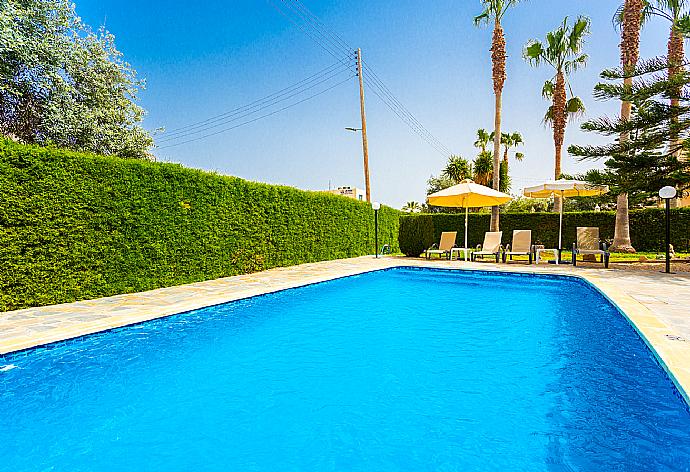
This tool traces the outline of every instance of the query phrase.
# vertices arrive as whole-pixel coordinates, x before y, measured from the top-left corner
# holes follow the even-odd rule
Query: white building
[[[344,196],[362,201],[365,199],[365,191],[355,187],[345,186],[343,187],[339,187],[335,189],[327,190],[326,192],[333,194]]]

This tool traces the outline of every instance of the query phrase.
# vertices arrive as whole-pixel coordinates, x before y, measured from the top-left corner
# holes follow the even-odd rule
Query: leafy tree
[[[426,193],[429,195],[445,189],[450,187],[456,184],[454,180],[446,176],[442,175],[436,177],[432,175],[427,181],[427,189]]]
[[[146,158],[148,149],[153,145],[151,136],[140,125],[145,112],[135,102],[143,84],[115,46],[114,37],[103,28],[94,33],[76,14],[74,5],[69,0],[5,0],[0,3],[0,132],[25,143],[52,144],[75,150],[117,155],[134,158]]]
[[[686,87],[690,86],[690,73],[683,72],[670,76],[661,73],[667,72],[669,65],[665,59],[656,59],[645,61],[633,68],[621,68],[604,71],[601,77],[607,81],[596,85],[594,97],[604,100],[621,100],[631,104],[631,115],[629,119],[621,117],[613,119],[605,117],[583,123],[582,129],[615,138],[615,142],[602,146],[571,146],[568,151],[581,159],[606,159],[604,171],[592,170],[586,176],[591,182],[608,184],[615,195],[627,194],[634,198],[644,198],[654,194],[663,186],[670,185],[683,189],[690,187],[690,162],[680,157],[679,150],[687,150],[690,146],[690,99]],[[631,86],[619,82],[633,75],[635,80]],[[675,99],[678,105],[670,106],[669,99]]]
[[[535,199],[522,197],[518,197],[505,204],[503,208],[505,213],[521,213],[544,212],[549,211],[548,199]]]
[[[545,63],[551,66],[556,72],[555,77],[545,82],[541,94],[552,103],[545,116],[544,121],[550,124],[553,130],[553,136],[555,148],[555,169],[554,173],[556,180],[561,173],[562,148],[568,119],[583,114],[585,109],[582,100],[574,95],[566,77],[587,64],[588,56],[582,52],[585,37],[590,33],[590,19],[580,16],[572,25],[568,25],[568,18],[555,30],[547,34],[545,43],[535,40],[528,41],[524,51],[524,58],[535,67]],[[561,200],[557,199],[557,211]]]
[[[484,9],[474,20],[475,26],[493,24],[493,31],[491,51],[493,88],[495,96],[494,121],[494,148],[492,164],[492,169],[496,177],[493,181],[493,188],[499,191],[500,179],[500,158],[502,111],[502,96],[506,75],[506,44],[504,31],[501,23],[510,8],[518,4],[520,0],[480,0]],[[492,231],[499,231],[499,206],[493,206],[490,227]]]

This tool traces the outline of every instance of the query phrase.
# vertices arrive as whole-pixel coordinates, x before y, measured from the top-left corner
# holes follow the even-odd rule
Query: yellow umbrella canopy
[[[472,208],[494,206],[503,204],[511,200],[511,196],[482,185],[477,184],[470,180],[464,180],[461,183],[428,196],[428,204],[434,206],[468,208]]]
[[[474,208],[500,205],[511,200],[511,196],[482,185],[477,184],[470,180],[464,180],[461,183],[428,196],[427,201],[429,205],[435,206],[465,208],[465,247],[464,256],[467,261],[468,243],[468,208]]]
[[[557,180],[549,181],[539,185],[525,188],[522,193],[527,197],[534,198],[548,198],[554,195],[560,195],[561,199],[573,197],[598,196],[609,192],[609,187],[605,185],[594,185],[584,181],[570,180]],[[559,225],[559,236],[558,247],[560,260],[560,253],[562,246],[563,204],[560,205]]]
[[[554,180],[536,186],[525,188],[523,192],[526,197],[535,198],[548,198],[552,195],[560,195],[567,198],[572,197],[598,196],[607,193],[609,190],[608,186],[602,185],[594,185],[587,182],[574,180]]]

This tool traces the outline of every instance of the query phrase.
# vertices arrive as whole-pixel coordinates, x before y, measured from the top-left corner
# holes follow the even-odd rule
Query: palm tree
[[[472,166],[467,160],[457,155],[451,155],[447,164],[442,173],[443,176],[452,179],[454,182],[459,183],[463,180],[472,178]]]
[[[632,88],[633,83],[632,72],[637,64],[639,56],[640,33],[645,7],[649,3],[645,0],[625,0],[621,15],[621,59],[623,71],[632,75],[624,79],[624,86]],[[625,192],[617,196],[616,219],[614,233],[614,240],[610,250],[617,252],[624,252],[635,253],[631,243],[629,225],[628,197]],[[632,110],[630,102],[623,101],[621,105],[621,120],[630,120]],[[629,137],[628,133],[623,133],[620,138],[621,143],[628,141]]]
[[[413,213],[422,211],[422,207],[419,202],[413,201],[409,201],[402,207],[402,211],[409,213]]]
[[[489,142],[493,141],[494,137],[494,133],[489,134],[485,129],[477,129],[477,138],[474,143],[474,147],[481,149],[482,152],[486,151],[486,147],[488,146]]]
[[[555,77],[547,81],[544,85],[542,91],[544,98],[551,100],[552,104],[545,115],[544,121],[552,125],[555,150],[555,180],[561,176],[562,149],[568,117],[573,118],[584,113],[584,106],[581,99],[575,96],[566,77],[587,64],[588,56],[582,52],[585,37],[589,34],[591,21],[587,17],[580,16],[573,24],[569,26],[567,16],[557,29],[547,34],[545,44],[537,40],[532,40],[527,43],[524,52],[524,58],[532,65],[536,67],[544,63],[553,67],[556,72]],[[555,211],[560,211],[561,200],[557,198],[555,202]]]
[[[518,146],[524,144],[523,138],[519,132],[515,132],[513,133],[502,133],[501,143],[504,147],[503,164],[507,166],[509,161],[509,153],[510,149]],[[514,156],[516,160],[521,162],[524,158],[524,154],[520,152],[516,152]],[[495,136],[495,132],[491,132],[491,140],[493,140]]]
[[[688,12],[689,0],[655,0],[654,4],[648,0],[643,0],[643,6],[640,27],[644,26],[651,17],[656,16],[666,19],[670,22],[670,31],[667,45],[668,75],[671,78],[683,72],[684,54],[684,34],[682,30],[685,23],[689,21]],[[624,23],[625,3],[618,8],[613,20],[616,26],[621,27]],[[673,128],[669,131],[672,137],[671,147],[676,150],[676,154],[681,154],[680,143]],[[671,98],[670,103],[672,107],[679,107],[679,98]]]
[[[481,0],[484,11],[473,20],[476,26],[484,24],[489,25],[493,21],[493,31],[491,51],[492,65],[492,75],[495,98],[495,105],[494,114],[495,120],[494,127],[495,131],[493,161],[493,172],[496,177],[493,181],[493,189],[499,190],[500,159],[502,110],[502,94],[506,76],[506,44],[504,32],[501,22],[509,9],[518,4],[520,0]],[[491,231],[499,231],[499,206],[492,207]]]

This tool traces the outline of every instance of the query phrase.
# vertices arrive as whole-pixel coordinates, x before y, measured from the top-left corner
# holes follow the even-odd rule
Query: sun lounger
[[[456,246],[456,240],[457,232],[442,232],[440,242],[438,245],[434,243],[431,248],[425,251],[426,258],[429,260],[432,254],[438,254],[440,259],[441,255],[442,256],[446,255],[448,259],[450,259],[451,249]]]
[[[514,230],[513,233],[512,243],[508,245],[503,253],[503,262],[506,263],[508,256],[512,260],[512,256],[523,255],[528,255],[528,263],[531,264],[533,255],[533,247],[531,243],[531,230]]]
[[[502,236],[502,231],[497,232],[489,232],[485,233],[485,237],[483,245],[477,245],[477,251],[473,252],[471,256],[474,262],[478,256],[484,258],[484,256],[493,256],[498,264],[502,248],[501,242]]]
[[[607,269],[609,265],[609,257],[610,253],[607,251],[606,244],[601,242],[599,238],[599,227],[577,227],[577,241],[573,244],[572,261],[573,266],[576,266],[577,262],[577,256],[588,254],[601,255],[601,261]]]

